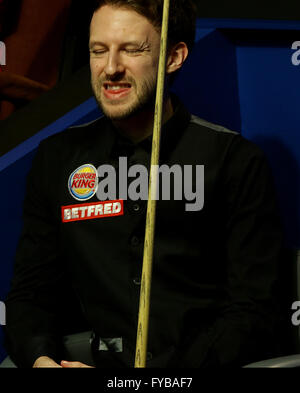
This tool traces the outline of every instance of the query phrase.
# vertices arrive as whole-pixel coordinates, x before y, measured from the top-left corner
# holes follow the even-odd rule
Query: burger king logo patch
[[[79,201],[85,201],[90,199],[96,194],[98,186],[98,181],[97,170],[93,165],[89,164],[85,164],[74,171],[69,178],[68,185],[69,191],[73,198]]]

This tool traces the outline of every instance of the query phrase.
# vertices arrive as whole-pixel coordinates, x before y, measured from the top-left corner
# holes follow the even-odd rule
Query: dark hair
[[[179,42],[185,42],[190,51],[193,46],[195,37],[196,21],[196,8],[192,0],[170,0],[169,32],[168,35],[169,45],[175,44]],[[145,17],[159,30],[161,29],[162,21],[163,6],[164,0],[95,0],[94,12],[103,6],[108,5],[132,9]]]

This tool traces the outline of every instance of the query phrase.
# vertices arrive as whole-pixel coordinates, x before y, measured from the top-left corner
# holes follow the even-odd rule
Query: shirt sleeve
[[[223,259],[227,264],[225,289],[228,300],[220,315],[216,316],[215,321],[203,331],[197,331],[182,339],[182,343],[171,360],[170,367],[223,367],[242,366],[255,361],[264,360],[271,357],[278,356],[276,330],[279,325],[278,297],[280,260],[283,254],[283,237],[282,228],[271,171],[264,155],[258,147],[239,136],[233,140],[226,158],[222,165],[221,173],[224,205],[226,221],[226,231],[225,235],[226,252]]]
[[[46,192],[47,184],[50,180],[45,174],[45,157],[44,148],[40,146],[37,153],[30,173],[28,177],[26,194],[24,204],[23,229],[17,250],[13,278],[10,291],[6,300],[7,321],[6,330],[6,344],[9,354],[18,367],[31,367],[36,359],[41,356],[49,356],[55,360],[59,359],[60,343],[60,332],[61,322],[60,318],[61,306],[65,291],[63,280],[65,274],[62,261],[58,258],[57,220],[51,209]]]

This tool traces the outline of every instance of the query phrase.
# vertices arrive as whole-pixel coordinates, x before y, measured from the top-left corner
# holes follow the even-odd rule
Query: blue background
[[[283,21],[199,19],[197,25],[196,46],[173,88],[191,112],[207,120],[237,131],[250,140],[261,146],[269,160],[273,173],[279,199],[281,213],[285,229],[286,245],[292,248],[300,248],[300,128],[299,123],[300,85],[300,66],[293,65],[291,59],[294,52],[291,48],[294,41],[299,39],[300,23]],[[8,153],[0,158],[1,210],[2,222],[0,226],[1,251],[0,270],[0,300],[4,300],[9,289],[15,251],[22,224],[22,207],[26,178],[39,141],[72,125],[84,123],[100,116],[95,100],[91,98]],[[294,39],[285,41],[278,39],[283,32],[295,30]],[[0,327],[0,361],[6,356],[2,345],[3,333]],[[249,40],[252,34],[254,39]]]

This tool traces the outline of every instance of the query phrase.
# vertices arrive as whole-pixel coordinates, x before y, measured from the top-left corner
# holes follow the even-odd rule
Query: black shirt
[[[274,355],[271,351],[276,321],[276,288],[282,237],[270,171],[263,154],[259,148],[238,134],[190,115],[180,102],[174,115],[164,126],[162,132],[160,164],[175,165],[204,165],[204,207],[197,211],[186,211],[186,201],[172,199],[157,201],[157,210],[148,349],[153,356],[147,367],[169,367],[238,366]],[[79,301],[88,325],[99,338],[122,338],[122,352],[95,351],[95,360],[98,367],[105,367],[108,357],[113,360],[109,364],[118,367],[133,367],[134,362],[147,200],[124,200],[124,215],[63,223],[61,208],[83,204],[72,196],[68,187],[70,176],[79,167],[88,164],[96,168],[107,163],[119,171],[119,157],[126,157],[129,165],[142,164],[149,168],[151,149],[151,137],[136,145],[120,135],[107,118],[103,117],[90,125],[71,129],[52,137],[41,143],[29,177],[24,208],[24,228],[17,252],[14,278],[7,302],[7,335],[10,354],[19,366],[31,366],[38,356],[47,355],[59,361],[60,336],[64,333],[60,319],[68,307],[64,303],[66,288],[71,287]],[[100,203],[96,194],[87,203]],[[198,181],[193,173],[193,189]]]

